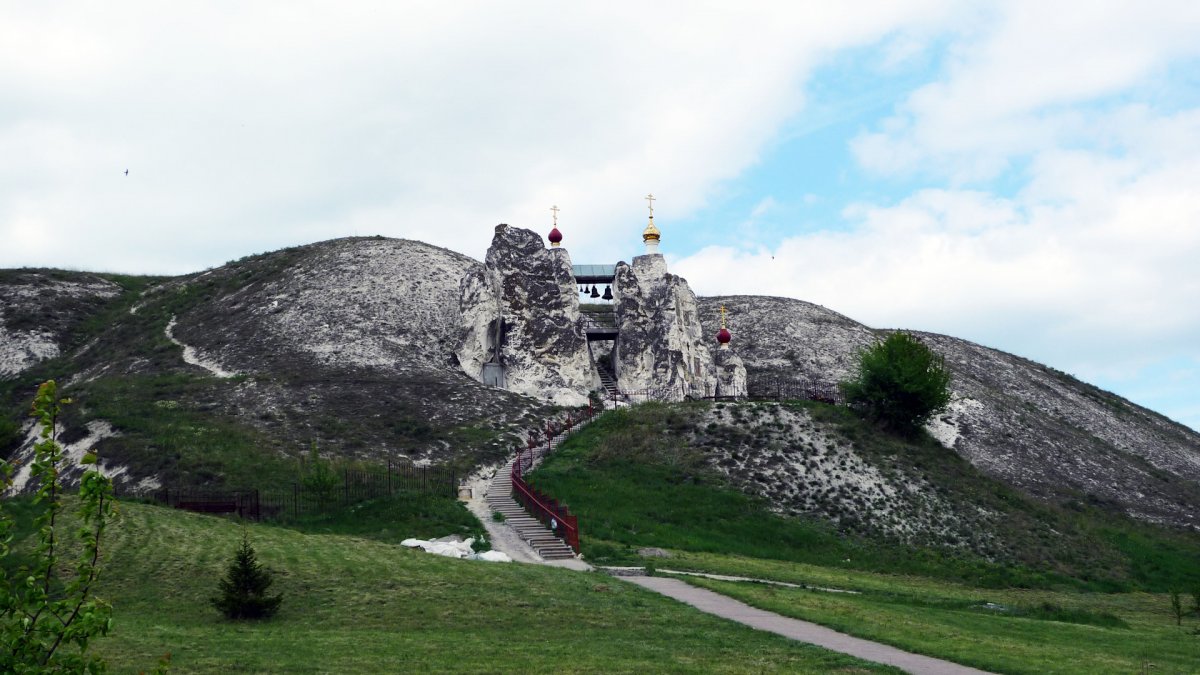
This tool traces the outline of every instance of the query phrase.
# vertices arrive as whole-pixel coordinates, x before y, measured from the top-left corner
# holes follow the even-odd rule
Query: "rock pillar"
[[[709,396],[716,389],[716,372],[714,362],[699,320],[696,297],[684,279],[668,272],[662,254],[648,254],[633,258],[633,264],[619,263],[615,270],[614,300],[619,336],[613,360],[620,390],[632,392],[651,392],[648,397],[663,400],[679,400],[687,396]]]
[[[498,363],[503,372],[503,386],[508,390],[565,405],[586,405],[588,392],[600,385],[590,358],[580,319],[578,296],[568,252],[564,248],[545,249],[540,235],[530,230],[502,225],[497,227],[484,264],[473,267],[463,279],[460,288],[460,307],[463,318],[460,346],[456,354],[465,373],[482,382],[485,363]],[[489,366],[489,371],[496,371],[498,366]]]

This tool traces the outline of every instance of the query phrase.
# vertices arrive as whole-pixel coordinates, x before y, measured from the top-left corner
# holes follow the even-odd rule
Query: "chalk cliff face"
[[[58,356],[65,350],[70,333],[77,324],[121,293],[121,288],[117,284],[93,274],[64,272],[53,270],[5,270],[0,277],[0,379],[12,377],[41,362]]]
[[[621,263],[616,266],[614,290],[615,309],[620,335],[614,362],[619,387],[624,391],[636,392],[651,390],[655,398],[678,401],[686,396],[709,396],[716,390],[717,370],[708,344],[711,340],[701,325],[696,297],[684,279],[667,272],[665,260],[659,253],[634,257],[632,265]]]
[[[483,382],[484,363],[498,361],[503,368],[504,386],[507,390],[565,405],[581,405],[587,403],[587,393],[600,385],[589,353],[580,318],[578,298],[569,256],[565,249],[546,249],[539,234],[530,230],[498,225],[484,264],[472,266],[461,282],[459,303],[463,327],[457,355],[464,372]]]
[[[953,337],[912,332],[944,359],[952,374],[950,406],[927,426],[931,434],[985,473],[1033,494],[1065,503],[1080,501],[1108,504],[1140,519],[1200,530],[1200,435],[1162,416],[1041,364]],[[718,326],[713,317],[721,305],[727,306],[735,344],[749,371],[752,395],[760,378],[795,380],[831,389],[855,374],[858,351],[886,335],[820,306],[798,300],[756,296],[702,297],[700,317],[710,319],[709,332]]]

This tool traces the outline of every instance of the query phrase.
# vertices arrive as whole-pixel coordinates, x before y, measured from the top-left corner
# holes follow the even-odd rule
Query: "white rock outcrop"
[[[729,347],[724,349],[718,347],[715,351],[714,360],[717,382],[715,395],[723,397],[745,397],[747,393],[747,378],[744,363],[733,348]]]
[[[620,390],[630,392],[645,392],[648,399],[679,400],[689,396],[710,396],[717,388],[716,366],[700,321],[697,299],[685,280],[668,272],[664,258],[659,253],[634,257],[632,265],[620,262],[615,269],[614,297],[615,311],[620,334],[613,360]]]
[[[0,286],[0,379],[12,378],[39,363],[59,356],[73,324],[83,319],[86,313],[119,295],[122,287],[112,282],[88,273],[68,273],[66,278],[55,278],[59,273],[34,270],[12,272]]]
[[[530,230],[502,225],[497,227],[484,264],[473,266],[464,277],[460,286],[461,338],[457,356],[465,373],[482,382],[489,382],[484,376],[485,364],[496,363],[503,372],[502,378],[489,381],[508,390],[565,405],[586,404],[588,392],[599,387],[599,380],[590,356],[580,318],[578,297],[569,254],[565,249],[546,249],[539,234]]]

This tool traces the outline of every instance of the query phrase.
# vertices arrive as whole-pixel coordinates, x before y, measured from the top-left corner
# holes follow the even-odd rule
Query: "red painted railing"
[[[579,426],[591,420],[594,415],[594,409],[590,405],[585,411],[573,414],[569,412],[564,420],[546,422],[545,431],[546,441],[544,446],[530,437],[526,448],[518,453],[512,469],[511,480],[514,499],[531,515],[549,528],[578,554],[580,550],[578,517],[570,513],[567,506],[533,488],[523,478],[524,473],[533,467],[535,460],[553,450],[553,439],[562,433],[570,434]]]

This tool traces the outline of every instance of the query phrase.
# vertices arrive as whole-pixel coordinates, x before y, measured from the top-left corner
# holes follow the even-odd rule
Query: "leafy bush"
[[[848,402],[893,431],[908,435],[915,434],[933,414],[946,406],[950,399],[948,387],[950,376],[942,360],[916,338],[906,333],[897,332],[891,334],[883,341],[861,352],[858,378],[841,384]]]
[[[330,462],[323,460],[320,456],[316,441],[311,442],[308,461],[302,470],[301,482],[305,490],[316,496],[319,504],[323,506],[332,503],[336,497],[336,492],[342,481]]]
[[[229,619],[268,619],[276,613],[282,600],[282,595],[267,596],[266,592],[273,582],[272,576],[257,560],[256,553],[249,543],[247,534],[243,533],[242,543],[228,569],[226,576],[219,583],[220,596],[211,599],[211,603]]]

